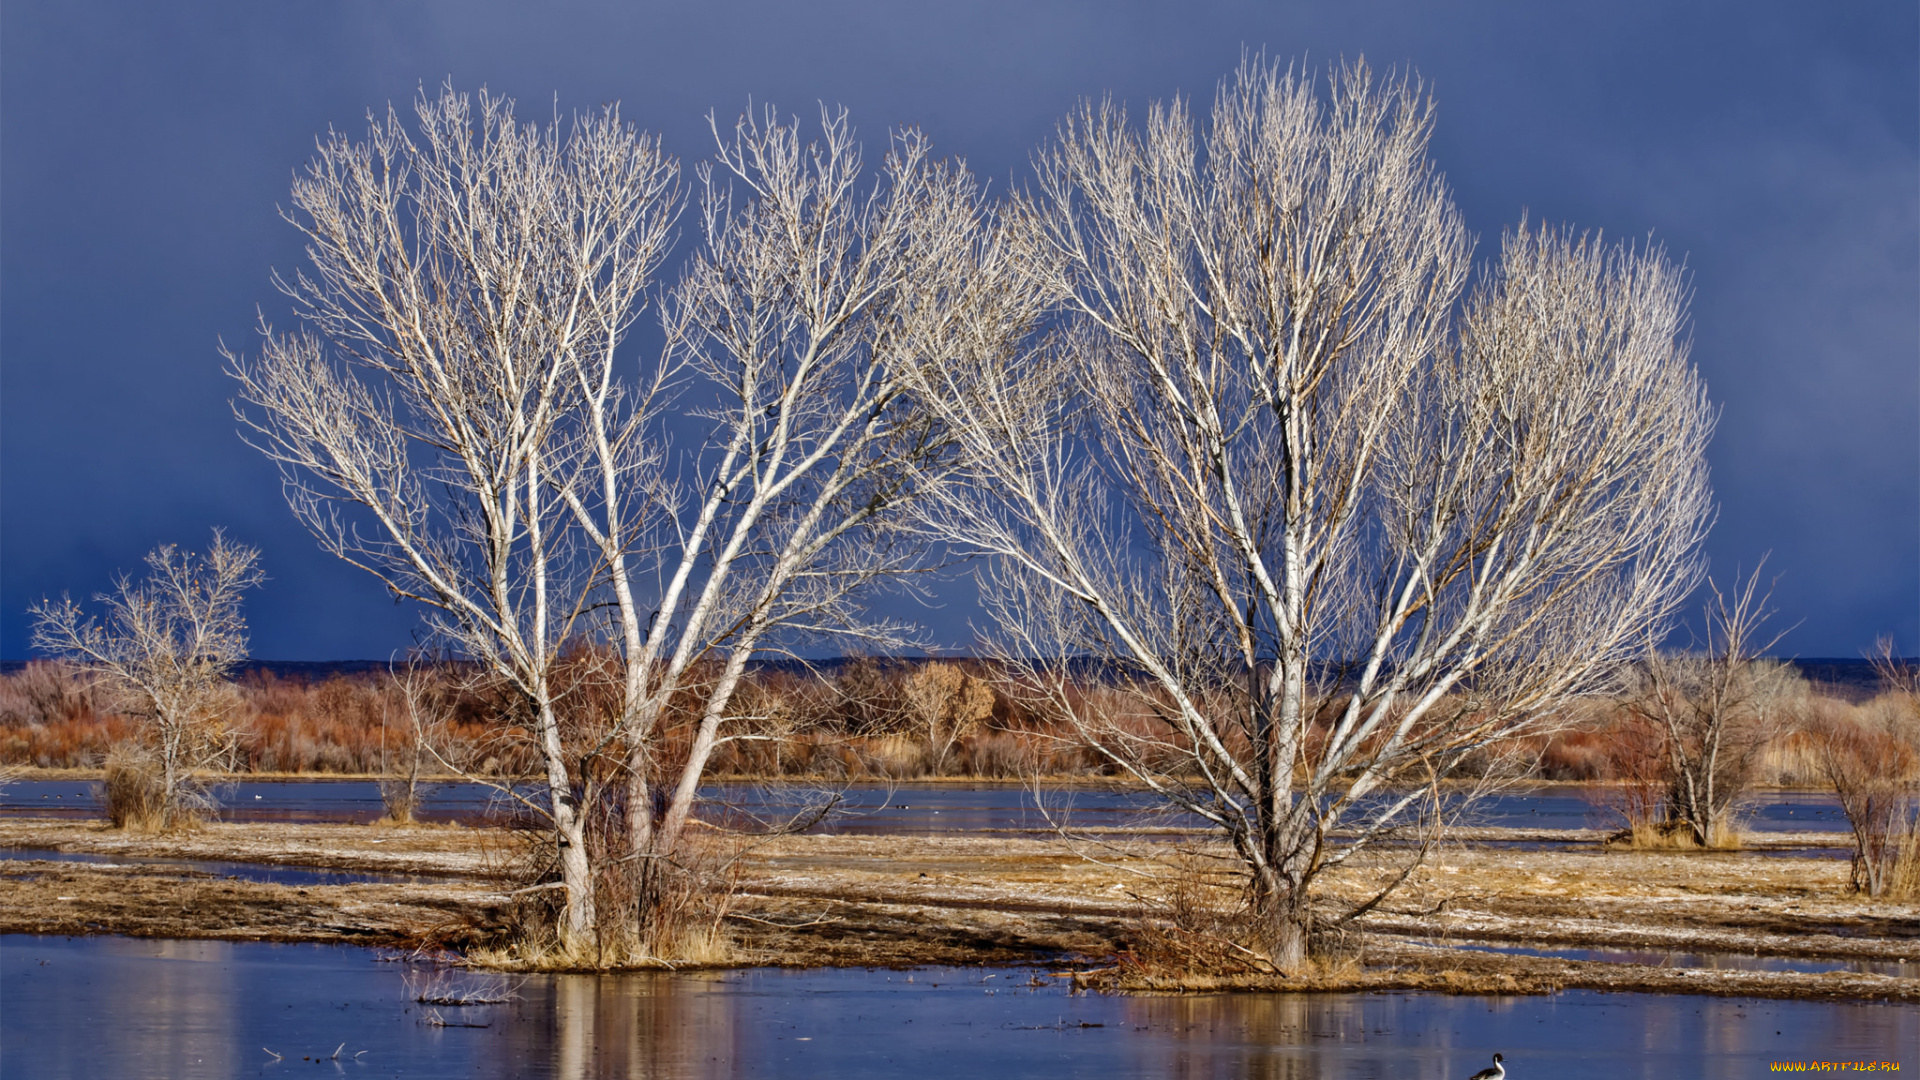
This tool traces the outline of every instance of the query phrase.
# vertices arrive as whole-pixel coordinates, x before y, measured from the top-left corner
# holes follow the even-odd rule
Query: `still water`
[[[1420,943],[1439,947],[1507,954],[1609,963],[1645,965],[1675,969],[1782,972],[1813,974],[1836,972],[1885,975],[1903,978],[1920,978],[1920,961],[1904,959],[1815,959],[1730,953],[1623,948],[1541,948],[1466,940],[1412,939]]]
[[[1018,785],[857,785],[840,790],[761,789],[743,785],[719,785],[704,790],[709,799],[771,822],[786,821],[807,799],[840,798],[835,812],[812,831],[840,833],[927,834],[994,831],[1044,831],[1063,818],[1077,828],[1184,828],[1198,823],[1155,812],[1152,797],[1140,792],[1058,789],[1042,790],[1043,813],[1031,789]],[[368,780],[298,780],[294,781],[241,781],[219,787],[220,817],[233,821],[372,822],[383,813],[377,784]],[[1550,829],[1616,828],[1620,821],[1606,806],[1604,790],[1564,785],[1532,785],[1494,795],[1475,806],[1466,823],[1483,826]],[[1740,807],[1741,827],[1757,832],[1804,831],[1845,832],[1848,826],[1833,795],[1772,791],[1755,796]],[[94,784],[80,781],[25,781],[0,790],[0,814],[87,818],[101,816]],[[452,783],[425,785],[423,819],[480,822],[499,807],[497,793],[482,784]]]
[[[1920,1068],[1920,1009],[1864,1003],[1792,1002],[1576,992],[1544,997],[1478,998],[1426,994],[1242,995],[1136,998],[1071,995],[1051,980],[1025,985],[1037,972],[1017,969],[815,970],[529,978],[505,1004],[427,1009],[408,988],[409,967],[352,947],[218,942],[8,936],[0,939],[0,1073],[5,1078],[315,1076],[508,1078],[965,1077],[1393,1078],[1443,1080],[1468,1076],[1502,1052],[1512,1078],[1745,1078],[1763,1075],[1772,1061],[1897,1061]]]

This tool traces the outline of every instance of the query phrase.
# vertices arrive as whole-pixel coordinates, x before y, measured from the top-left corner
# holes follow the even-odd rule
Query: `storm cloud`
[[[1850,656],[1888,632],[1906,653],[1920,652],[1920,109],[1920,10],[1911,4],[1165,3],[577,3],[381,2],[156,4],[12,0],[0,21],[0,657],[27,655],[26,604],[46,594],[96,592],[158,541],[201,546],[214,524],[261,548],[271,581],[251,602],[255,655],[278,658],[384,657],[410,643],[418,613],[390,602],[371,578],[320,553],[283,506],[275,471],[237,438],[216,340],[250,349],[256,310],[285,323],[268,275],[301,264],[298,236],[275,213],[319,132],[363,127],[365,114],[446,80],[517,97],[523,117],[614,101],[688,163],[709,153],[704,114],[729,120],[752,100],[808,116],[821,102],[846,106],[872,148],[893,125],[918,125],[1002,189],[1023,183],[1028,155],[1078,98],[1110,96],[1135,108],[1177,93],[1204,98],[1247,49],[1319,66],[1344,57],[1419,70],[1441,103],[1434,152],[1486,254],[1522,215],[1664,244],[1694,275],[1693,352],[1723,412],[1712,455],[1720,518],[1708,548],[1716,574],[1752,567],[1768,551],[1789,654]],[[959,577],[921,617],[956,648],[970,644],[971,586]]]

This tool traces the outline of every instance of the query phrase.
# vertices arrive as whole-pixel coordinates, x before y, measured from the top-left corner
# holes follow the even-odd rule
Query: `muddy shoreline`
[[[1106,841],[1093,862],[1057,838],[941,836],[793,836],[764,841],[750,851],[727,925],[738,965],[788,967],[1049,964],[1091,986],[1149,992],[1243,989],[1434,989],[1465,993],[1538,993],[1564,988],[1796,998],[1920,999],[1920,978],[1847,971],[1817,973],[1674,967],[1492,952],[1489,948],[1629,950],[1843,962],[1920,962],[1920,905],[1870,902],[1846,893],[1846,861],[1760,854],[1608,852],[1581,831],[1479,829],[1436,854],[1387,903],[1353,922],[1340,947],[1348,962],[1308,980],[1256,975],[1115,978],[1112,962],[1165,907],[1164,845]],[[501,859],[501,834],[486,828],[395,828],[297,823],[216,823],[173,836],[128,835],[91,820],[0,818],[0,888],[0,932],[347,943],[390,948],[463,948],[499,940],[508,899],[491,868]],[[294,886],[194,868],[193,861],[412,877]],[[1386,854],[1328,881],[1328,905],[1355,904],[1394,867]],[[1559,842],[1549,849],[1515,850],[1520,842]]]

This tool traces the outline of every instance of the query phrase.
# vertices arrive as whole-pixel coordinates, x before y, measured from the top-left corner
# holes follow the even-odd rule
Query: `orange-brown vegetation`
[[[855,659],[829,668],[765,667],[748,678],[731,707],[740,737],[721,745],[712,763],[715,775],[901,779],[952,776],[1004,779],[1103,775],[1110,769],[1028,694],[1004,681],[986,662]],[[405,693],[384,671],[313,678],[255,669],[237,682],[243,706],[234,726],[238,772],[382,775],[398,769],[413,747]],[[1489,748],[1471,765],[1536,779],[1611,783],[1626,817],[1654,815],[1660,795],[1661,733],[1618,702],[1590,701],[1568,714],[1555,732]],[[95,769],[135,732],[129,721],[106,710],[84,682],[58,663],[35,662],[0,678],[0,765]],[[1771,736],[1757,757],[1755,782],[1762,786],[1831,786],[1824,733],[1863,727],[1883,731],[1881,717],[1905,703],[1893,692],[1860,702],[1815,686],[1793,722]],[[498,722],[506,698],[448,674],[436,709],[435,750],[457,767],[488,775],[519,775],[533,759],[522,728]],[[584,750],[616,705],[596,672],[597,658],[583,651],[561,667],[571,686],[568,729]],[[1074,690],[1074,709],[1105,717],[1104,723],[1150,730],[1141,699],[1091,679]],[[674,719],[684,737],[701,687],[687,687],[688,709]],[[669,757],[685,738],[667,740]]]

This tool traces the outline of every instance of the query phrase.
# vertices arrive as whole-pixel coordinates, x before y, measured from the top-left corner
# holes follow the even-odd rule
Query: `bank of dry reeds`
[[[1017,687],[1006,686],[991,665],[976,661],[853,660],[813,670],[768,667],[751,674],[732,707],[740,737],[722,745],[713,757],[713,776],[896,781],[945,777],[1001,780],[1098,777],[1111,769]],[[236,684],[242,705],[233,723],[237,772],[392,775],[413,751],[403,691],[382,671],[309,678],[254,670]],[[1626,825],[1660,846],[1659,735],[1617,702],[1582,702],[1549,734],[1484,749],[1481,766],[1515,778],[1608,783]],[[135,732],[130,722],[105,710],[80,679],[57,663],[37,662],[0,678],[0,765],[95,769]],[[1770,737],[1755,757],[1750,782],[1759,787],[1829,787],[1818,733],[1881,714],[1900,703],[1892,693],[1861,701],[1814,687],[1798,719]],[[449,673],[451,686],[433,738],[443,757],[476,776],[523,775],[534,757],[522,731],[499,720],[499,699]],[[1150,724],[1129,714],[1139,701],[1091,677],[1074,690],[1076,708],[1106,716],[1109,725]]]

